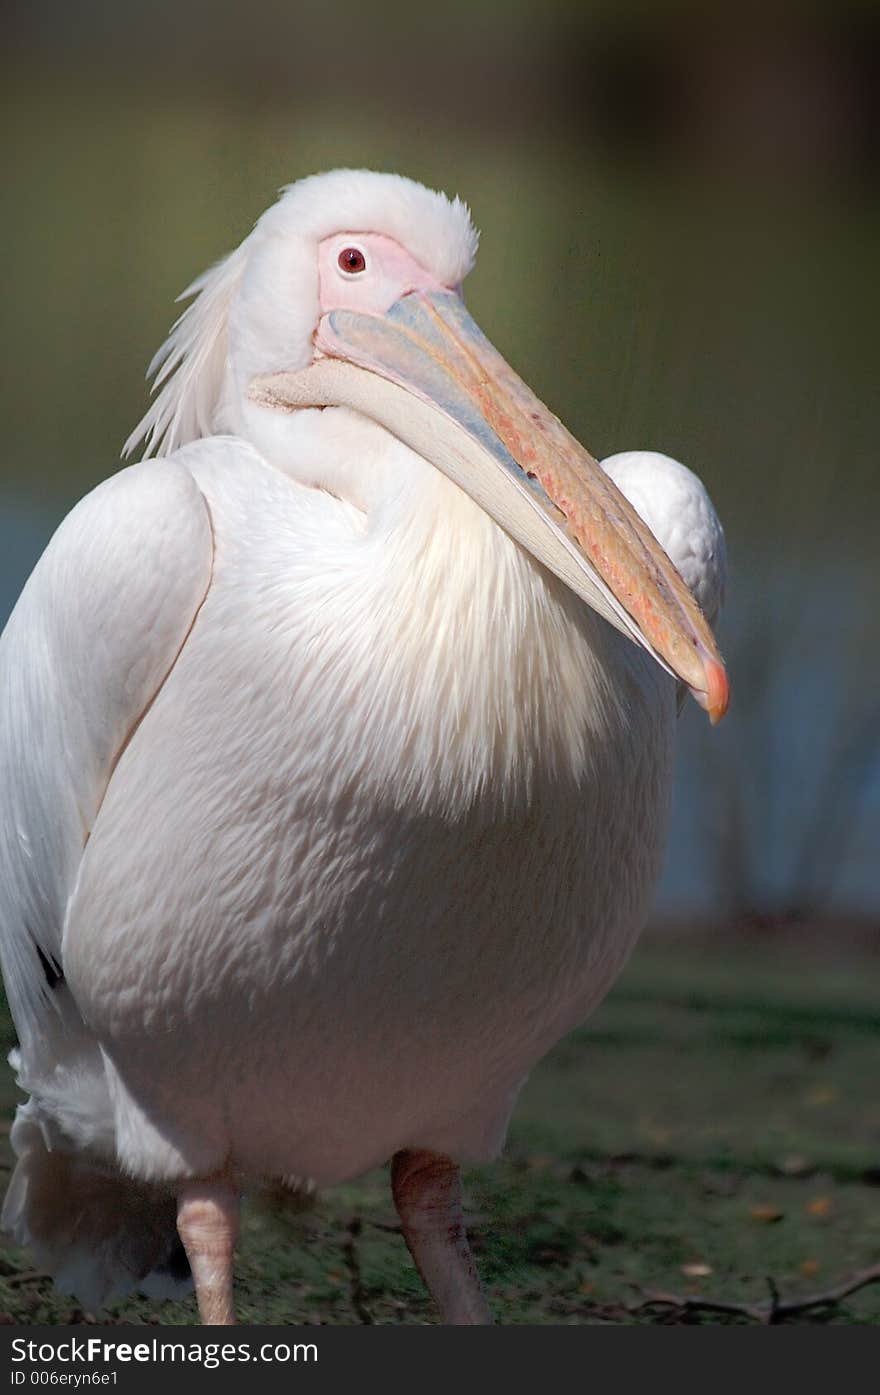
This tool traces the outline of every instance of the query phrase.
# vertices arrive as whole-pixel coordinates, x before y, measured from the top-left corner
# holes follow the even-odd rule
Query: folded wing
[[[75,1011],[64,988],[62,942],[66,910],[86,843],[119,756],[177,659],[209,586],[213,557],[211,525],[205,501],[188,470],[173,461],[160,460],[133,466],[102,483],[63,521],[31,576],[0,640],[0,959],[26,1073],[40,1073],[40,1057],[58,1037],[59,1017]]]

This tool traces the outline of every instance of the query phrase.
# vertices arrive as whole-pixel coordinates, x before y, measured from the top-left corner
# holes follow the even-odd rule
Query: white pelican
[[[612,481],[631,497],[709,615],[720,601],[724,544],[714,510],[695,475],[661,456],[618,456],[605,474],[508,367],[468,317],[459,290],[474,261],[477,240],[465,205],[394,175],[338,171],[292,185],[235,252],[191,287],[196,295],[156,359],[158,396],[129,444],[145,437],[152,456],[101,483],[63,522],[27,584],[0,643],[0,916],[2,965],[20,1044],[13,1060],[26,1093],[11,1134],[17,1160],[2,1220],[64,1287],[91,1307],[136,1287],[158,1295],[190,1266],[204,1322],[233,1322],[232,1273],[239,1195],[249,1179],[297,1175],[325,1187],[392,1159],[392,1186],[405,1237],[445,1322],[488,1321],[459,1212],[458,1164],[497,1155],[523,1078],[542,1055],[600,1001],[634,945],[660,867],[669,794],[678,682],[718,720],[727,704],[727,681],[707,621],[670,561]]]

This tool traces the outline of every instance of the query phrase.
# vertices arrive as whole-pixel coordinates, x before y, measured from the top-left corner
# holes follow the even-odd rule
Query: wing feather
[[[723,528],[707,490],[697,475],[678,461],[657,452],[632,451],[619,453],[602,461],[602,467],[637,511],[674,564],[711,624],[716,622],[723,604],[727,575],[727,559]]]
[[[30,578],[0,639],[0,962],[25,1061],[49,1034],[58,994],[53,991],[62,973],[62,938],[67,905],[76,880],[82,853],[121,750],[175,663],[209,587],[213,557],[212,530],[206,502],[187,469],[171,460],[160,460],[129,467],[98,486],[64,519]]]

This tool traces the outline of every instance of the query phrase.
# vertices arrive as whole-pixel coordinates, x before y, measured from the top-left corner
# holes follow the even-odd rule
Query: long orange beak
[[[372,417],[449,475],[541,562],[548,566],[602,615],[650,653],[687,686],[715,724],[723,717],[729,703],[729,682],[710,627],[674,566],[632,507],[597,463],[515,373],[479,329],[456,294],[413,292],[399,300],[384,317],[337,309],[321,319],[315,341],[322,357],[301,374],[270,374],[253,381],[250,396],[275,407],[346,405]]]

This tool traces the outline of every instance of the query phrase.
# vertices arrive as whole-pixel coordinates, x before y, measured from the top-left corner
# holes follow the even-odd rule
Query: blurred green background
[[[532,1144],[584,1171],[587,1157],[648,1156],[638,1189],[655,1190],[662,1241],[655,1266],[673,1283],[688,1255],[703,1255],[707,1225],[739,1283],[780,1264],[808,1284],[817,1243],[755,1221],[722,1182],[709,1216],[688,1215],[672,1243],[667,1197],[694,1198],[693,1179],[732,1171],[760,1193],[818,1174],[855,1190],[822,1214],[825,1274],[877,1255],[875,1168],[880,1159],[880,1119],[863,1104],[876,1077],[880,810],[880,675],[878,277],[877,21],[868,6],[809,7],[797,21],[768,5],[707,18],[699,7],[545,0],[449,0],[444,6],[236,3],[36,0],[8,8],[5,20],[5,367],[0,390],[7,439],[0,468],[0,623],[54,527],[76,498],[117,466],[120,446],[147,403],[144,368],[174,319],[173,298],[205,267],[240,241],[283,183],[340,164],[396,170],[466,198],[482,231],[482,252],[466,293],[479,322],[522,374],[598,457],[626,448],[660,448],[693,466],[707,483],[727,529],[732,578],[720,636],[733,673],[733,710],[717,732],[693,709],[683,718],[673,831],[655,925],[719,928],[686,951],[647,951],[634,968],[642,987],[608,1003],[613,1032],[574,1039],[585,1082],[598,1058],[595,1092],[571,1090],[574,1057],[557,1055],[529,1094],[508,1165],[507,1196],[521,1183],[551,1232],[556,1182],[528,1163]],[[702,974],[741,989],[742,1032],[703,1037]],[[554,1320],[540,1255],[512,1301],[511,1320]],[[772,1134],[782,1099],[825,1089],[836,1099],[836,1122],[817,1112]],[[650,1232],[651,1220],[634,1212],[614,1223],[623,1241]],[[697,1002],[696,1036],[674,1030],[673,1006]],[[349,1206],[370,1208],[368,1192],[336,1202],[344,1247]],[[649,1160],[672,1149],[678,1170],[666,1177]],[[328,1296],[305,1278],[305,1313]],[[738,1247],[739,1226],[771,1247]],[[611,1166],[605,1193],[630,1195]],[[744,1087],[733,1106],[722,1083],[736,1077]],[[618,1126],[606,1123],[613,1099],[625,1101]],[[808,1183],[797,1214],[810,1225]],[[582,1221],[558,1215],[558,1235]],[[679,1085],[665,1101],[660,1077]]]

